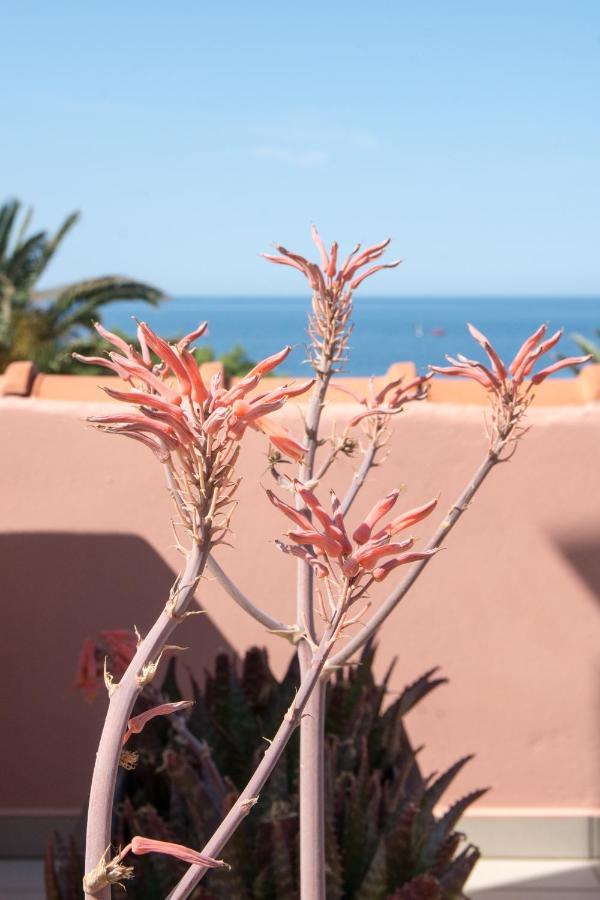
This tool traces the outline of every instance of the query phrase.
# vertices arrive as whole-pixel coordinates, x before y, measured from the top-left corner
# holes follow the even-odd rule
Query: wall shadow
[[[0,652],[4,686],[0,700],[0,717],[5,727],[0,749],[0,803],[3,808],[69,810],[79,808],[85,799],[106,704],[105,691],[89,706],[72,687],[82,641],[104,630],[137,627],[142,634],[147,631],[167,598],[176,575],[148,542],[133,534],[14,533],[0,535],[0,586],[2,597]],[[219,651],[235,652],[207,615],[189,617],[177,630],[175,643],[191,648],[181,656],[181,675],[188,666],[201,681]]]
[[[596,529],[582,532],[581,534],[574,534],[554,536],[554,543],[569,562],[577,574],[592,592],[597,600],[600,601],[600,531]]]

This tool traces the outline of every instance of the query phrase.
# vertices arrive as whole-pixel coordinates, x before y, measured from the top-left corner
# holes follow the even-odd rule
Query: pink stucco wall
[[[478,754],[456,784],[456,794],[475,786],[492,785],[494,790],[481,803],[490,807],[600,809],[599,649],[600,645],[600,404],[533,409],[529,418],[534,427],[510,463],[497,468],[469,511],[381,634],[378,661],[382,670],[394,654],[399,657],[392,687],[396,689],[436,664],[452,682],[436,692],[408,719],[414,742],[427,745],[421,757],[426,768],[440,769],[468,751]],[[139,445],[94,433],[83,421],[92,404],[4,396],[0,402],[0,561],[3,609],[1,634],[3,739],[0,745],[1,804],[4,809],[55,810],[79,807],[84,800],[105,699],[88,708],[70,688],[81,640],[104,628],[138,626],[143,632],[163,602],[178,562],[169,528],[171,510],[158,466]],[[398,419],[387,466],[378,469],[356,505],[356,516],[392,485],[406,484],[406,504],[416,505],[441,491],[440,519],[486,450],[480,408],[463,406],[424,404],[407,409]],[[243,589],[279,618],[290,619],[293,607],[294,566],[271,545],[283,524],[265,499],[260,485],[269,485],[262,438],[250,434],[243,451],[240,505],[234,521],[236,550],[224,549],[218,556]],[[242,650],[255,642],[267,646],[276,671],[283,670],[290,647],[245,618],[214,583],[205,579],[198,591],[210,615],[189,619],[177,640],[191,647],[184,660],[200,674],[219,646]],[[331,483],[341,491],[352,475],[353,463],[345,460]],[[342,422],[352,409],[340,406],[327,413]],[[291,407],[284,419],[298,417]]]

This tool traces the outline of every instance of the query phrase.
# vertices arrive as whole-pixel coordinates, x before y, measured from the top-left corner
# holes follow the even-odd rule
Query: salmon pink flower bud
[[[321,267],[323,272],[327,272],[329,265],[329,259],[323,242],[314,223],[311,227],[311,234],[314,242],[320,252],[321,258]]]
[[[312,524],[308,518],[298,510],[281,500],[271,491],[267,489],[266,494],[270,502],[280,511],[290,519],[303,530],[311,530]]]
[[[213,435],[217,433],[224,423],[230,414],[230,410],[226,407],[219,407],[210,414],[204,423],[203,429],[206,434]]]
[[[137,836],[131,840],[130,850],[136,855],[142,855],[150,853],[158,853],[176,858],[190,865],[200,866],[204,868],[231,868],[222,860],[218,860],[204,855],[199,852],[179,844]]]
[[[307,546],[312,546],[318,554],[322,553],[339,559],[343,554],[343,548],[338,542],[314,530],[304,530],[299,532],[289,532],[288,537],[295,543]]]
[[[145,365],[150,367],[152,362],[151,357],[150,351],[145,338],[144,333],[141,327],[138,322],[136,333],[140,347],[142,359]]]
[[[278,353],[264,359],[255,366],[248,374],[248,376],[253,376],[255,375],[262,376],[270,372],[283,362],[292,350],[291,346],[289,345],[285,347]]]
[[[429,367],[432,373],[450,376],[466,377],[477,382],[487,390],[492,389],[493,383],[485,373],[481,372],[474,368],[453,366],[449,367],[443,367],[431,365]]]
[[[386,556],[396,555],[410,549],[414,544],[414,539],[411,538],[398,543],[390,543],[377,547],[362,550],[356,554],[356,558],[361,568],[369,572],[378,561]]]
[[[337,242],[334,242],[331,247],[329,264],[327,268],[326,273],[329,278],[333,278],[336,273],[337,258],[338,250],[338,246]]]
[[[547,328],[546,324],[542,324],[522,345],[515,356],[509,367],[510,374],[514,376],[521,366],[525,359],[537,345],[546,333]]]
[[[330,573],[328,567],[313,556],[302,546],[293,546],[287,545],[276,539],[275,544],[280,551],[287,554],[303,560],[311,566],[316,576],[320,579],[327,577]]]
[[[107,395],[114,399],[125,402],[154,409],[179,419],[183,418],[183,412],[179,406],[153,394],[141,391],[118,391],[107,387],[103,389]]]
[[[351,427],[354,427],[366,418],[373,416],[384,416],[390,414],[390,409],[382,407],[375,407],[362,412],[354,417],[350,422]]]
[[[495,374],[502,381],[506,379],[506,370],[499,356],[485,335],[484,335],[470,323],[467,323],[468,330],[472,336],[486,352],[491,362]]]
[[[350,554],[352,551],[352,546],[348,537],[345,525],[341,504],[333,489],[330,493],[330,497],[334,524],[338,529],[341,535],[340,541],[343,546],[345,554]]]
[[[107,368],[123,380],[128,382],[132,376],[130,374],[126,369],[109,359],[102,357],[89,357],[76,353],[72,353],[73,359],[86,364]]]
[[[263,420],[265,416],[280,409],[283,404],[283,400],[272,402],[265,402],[251,403],[248,410],[244,413],[234,413],[235,416],[246,423],[251,424],[259,420]]]
[[[392,536],[426,518],[435,508],[438,502],[438,497],[421,506],[402,514],[394,519],[387,525],[383,529],[376,537],[386,534]]]
[[[359,544],[364,544],[369,539],[372,530],[376,523],[392,509],[396,502],[400,493],[399,489],[394,489],[385,497],[376,503],[370,511],[367,516],[354,532],[353,537],[354,541]]]
[[[298,480],[294,480],[294,491],[298,494],[320,523],[326,529],[330,528],[334,525],[332,519],[321,505],[317,497],[311,490],[307,488]]]
[[[516,384],[520,384],[527,375],[529,375],[535,364],[542,356],[556,345],[562,336],[562,329],[556,332],[549,338],[542,342],[525,357],[515,374],[513,379]]]
[[[98,322],[94,322],[94,328],[101,337],[109,343],[116,347],[127,356],[132,356],[132,347],[123,339],[121,337],[106,329]]]
[[[590,355],[575,357],[569,357],[561,360],[540,371],[531,377],[531,383],[534,385],[538,385],[547,377],[555,372],[567,367],[579,366],[584,364],[591,360],[592,356]]]
[[[295,387],[288,385],[284,385],[274,390],[256,397],[254,401],[265,401],[272,402],[280,400],[286,400],[303,394],[313,386],[314,382],[314,378]]]
[[[275,264],[284,265],[292,267],[304,273],[306,269],[296,261],[286,256],[277,256],[263,252],[259,254],[264,259]]]
[[[193,706],[193,701],[179,701],[162,704],[147,710],[137,716],[130,719],[127,724],[127,730],[123,740],[123,745],[126,743],[131,735],[140,733],[148,722],[157,716],[168,715],[178,712]]]
[[[350,289],[355,290],[363,281],[377,272],[382,270],[395,268],[401,264],[402,260],[399,259],[387,264],[380,264],[372,267],[362,273],[350,283]]]
[[[180,393],[185,396],[191,394],[191,384],[187,370],[180,357],[176,348],[171,347],[169,344],[157,335],[143,322],[140,322],[140,327],[148,345],[174,374],[179,384]]]
[[[206,333],[208,328],[208,321],[203,321],[191,332],[185,335],[177,344],[177,348],[180,352],[186,349],[200,337]]]
[[[393,570],[399,566],[427,559],[436,554],[437,550],[431,550],[421,552],[409,553],[394,560],[390,560],[373,570],[372,575],[376,582],[382,582]]]
[[[201,375],[199,367],[192,353],[184,347],[181,351],[182,362],[186,369],[190,380],[192,391],[192,398],[201,406],[208,398],[209,394]]]
[[[388,238],[379,244],[372,246],[364,250],[350,265],[349,260],[353,257],[360,247],[360,243],[356,248],[345,265],[342,270],[345,279],[349,281],[357,270],[375,259],[379,258],[387,248],[391,242],[391,238]]]
[[[283,454],[298,462],[302,460],[306,452],[306,448],[299,442],[282,426],[266,418],[260,418],[253,423],[253,426],[257,428],[269,437],[270,442]]]

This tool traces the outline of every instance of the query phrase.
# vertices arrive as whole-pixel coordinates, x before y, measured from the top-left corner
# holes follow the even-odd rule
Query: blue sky
[[[242,294],[298,294],[303,288],[299,274],[266,265],[257,255],[276,241],[303,252],[310,251],[309,226],[315,220],[326,239],[376,241],[390,234],[405,265],[372,281],[365,294],[600,294],[600,4],[595,0],[443,0],[359,2],[348,0],[296,3],[109,0],[47,3],[23,0],[3,3],[1,130],[2,192],[34,204],[39,226],[56,226],[66,212],[78,207],[85,214],[49,274],[48,283],[117,271],[153,281],[171,293]]]

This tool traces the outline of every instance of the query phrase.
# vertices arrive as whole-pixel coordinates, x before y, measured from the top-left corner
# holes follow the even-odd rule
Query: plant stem
[[[308,699],[306,714],[301,723],[300,734],[299,808],[300,826],[300,868],[301,900],[325,900],[324,795],[324,732],[322,711],[325,705],[327,685],[323,683]],[[331,357],[322,352],[318,375],[306,420],[306,429],[308,440],[308,450],[300,474],[304,484],[311,479],[314,471],[320,421],[331,374],[332,363]],[[314,640],[313,570],[304,562],[300,562],[298,570],[297,625],[301,629],[306,628]],[[300,640],[297,649],[301,675],[304,679],[311,656],[309,645],[306,640]]]
[[[346,646],[331,658],[327,667],[340,666],[347,662],[353,654],[363,646],[387,618],[410,589],[431,558],[431,556],[414,564],[407,575],[389,595],[369,621]],[[499,442],[488,453],[469,483],[459,496],[443,521],[426,546],[426,550],[435,550],[440,547],[443,541],[468,507],[473,497],[490,472],[500,460],[498,455],[504,443]]]
[[[203,571],[209,553],[195,542],[187,558],[185,567],[177,584],[176,598],[172,609],[164,609],[147,635],[140,643],[133,659],[111,696],[96,757],[90,792],[87,821],[85,872],[90,872],[97,866],[111,844],[111,828],[114,793],[123,739],[133,706],[141,689],[136,678],[147,664],[156,662],[169,636],[175,628],[190,604],[199,578]],[[111,891],[108,885],[97,893],[84,895],[91,900],[110,900]]]
[[[300,723],[308,700],[318,688],[319,679],[346,609],[346,597],[340,604],[332,621],[325,631],[317,647],[311,656],[310,664],[301,681],[298,692],[260,763],[228,814],[212,837],[203,849],[202,853],[214,857],[219,855],[241,823],[257,801],[261,791],[274,769],[295,729]],[[208,870],[199,866],[190,866],[187,872],[168,896],[167,900],[185,900]],[[310,823],[306,823],[304,827],[310,827]]]
[[[327,692],[327,682],[321,678],[309,698],[301,724],[300,735],[300,874],[302,898],[326,898],[325,862],[325,764],[324,751],[325,729],[325,715]]]
[[[352,483],[346,494],[342,503],[342,512],[345,516],[353,503],[358,493],[362,487],[371,468],[374,464],[375,459],[378,448],[377,437],[377,433],[369,444],[364,454],[363,460],[360,467],[354,475]]]
[[[207,566],[217,581],[238,605],[267,629],[285,635],[288,631],[291,636],[297,633],[297,629],[291,626],[281,622],[259,608],[243,593],[224,571],[211,554],[207,562]]]

